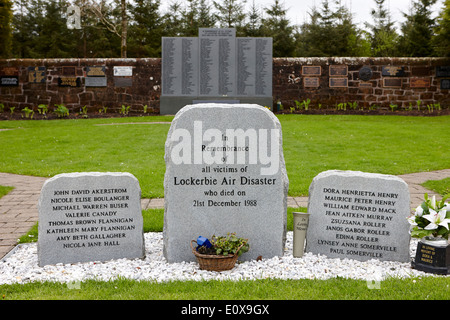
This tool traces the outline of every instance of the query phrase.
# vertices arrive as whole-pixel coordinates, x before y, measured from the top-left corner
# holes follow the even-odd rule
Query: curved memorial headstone
[[[407,218],[410,214],[410,198],[408,186],[403,180],[395,176],[351,171],[345,171],[329,170],[321,173],[314,178],[309,190],[309,200],[308,211],[310,215],[307,233],[307,244],[306,251],[316,254],[323,254],[330,258],[346,258],[364,261],[372,259],[409,262],[410,258],[409,249],[410,236]]]
[[[284,161],[282,147],[281,125],[276,117],[267,109],[257,105],[229,104],[198,104],[184,107],[178,112],[173,121],[166,140],[165,209],[164,236],[164,255],[169,262],[194,261],[195,258],[190,249],[190,241],[200,236],[225,235],[229,232],[236,232],[238,236],[249,239],[250,251],[243,255],[241,259],[254,259],[261,255],[265,258],[283,255],[285,240],[288,181]]]
[[[140,201],[141,192],[138,180],[132,175],[128,173],[91,173],[71,173],[58,175],[46,181],[43,185],[39,201],[39,218],[38,261],[40,266],[49,264],[97,261],[104,261],[123,258],[143,258],[145,254],[143,231],[143,220]]]

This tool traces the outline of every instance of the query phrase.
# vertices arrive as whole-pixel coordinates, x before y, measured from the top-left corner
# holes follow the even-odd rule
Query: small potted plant
[[[191,243],[192,252],[196,257],[202,270],[217,271],[223,271],[232,269],[235,265],[238,257],[249,250],[248,239],[241,238],[236,236],[236,233],[227,233],[227,236],[217,236],[213,235],[210,240],[201,236],[196,240],[192,240]]]
[[[440,201],[436,201],[435,196],[429,198],[426,193],[424,197],[425,201],[421,205],[416,208],[414,214],[407,219],[411,226],[411,236],[420,239],[417,248],[415,261],[412,262],[412,266],[419,270],[440,274],[446,274],[450,273],[450,247],[448,243],[448,239],[450,234],[450,204],[445,202],[446,196]]]

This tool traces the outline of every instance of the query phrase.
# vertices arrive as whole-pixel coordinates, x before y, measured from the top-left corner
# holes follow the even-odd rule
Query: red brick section
[[[15,247],[17,243],[17,239],[28,232],[31,227],[38,221],[38,211],[37,206],[40,193],[43,184],[47,178],[18,175],[5,173],[0,173],[0,185],[7,186],[12,186],[16,188],[5,196],[0,199],[0,259]],[[446,169],[438,171],[408,174],[399,176],[409,185],[411,200],[411,211],[422,203],[424,193],[431,195],[435,194],[419,185],[427,180],[440,180],[450,176],[450,169]],[[142,210],[147,209],[164,208],[164,199],[141,199]],[[288,197],[288,207],[308,207],[308,197]]]

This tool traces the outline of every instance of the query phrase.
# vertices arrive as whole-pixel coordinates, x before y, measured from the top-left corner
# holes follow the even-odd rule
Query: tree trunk
[[[127,23],[126,4],[126,0],[121,0],[122,21],[122,25],[121,42],[121,57],[123,58],[127,58]]]

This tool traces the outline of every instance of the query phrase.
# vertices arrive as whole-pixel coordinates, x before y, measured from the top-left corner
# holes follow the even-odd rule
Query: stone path
[[[17,239],[28,231],[38,221],[38,214],[37,205],[41,189],[43,184],[47,178],[0,173],[0,185],[5,186],[12,186],[16,188],[0,199],[0,259],[8,253],[17,243]],[[422,203],[424,194],[427,193],[431,196],[433,192],[426,189],[419,184],[429,180],[439,180],[450,177],[450,169],[445,169],[437,171],[407,174],[398,176],[408,184],[411,198],[411,208],[413,209]],[[164,208],[164,199],[141,199],[142,209]],[[288,207],[307,207],[308,201],[308,197],[288,197]]]

